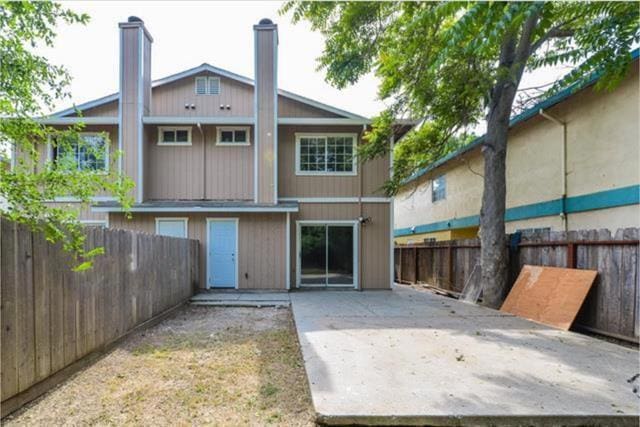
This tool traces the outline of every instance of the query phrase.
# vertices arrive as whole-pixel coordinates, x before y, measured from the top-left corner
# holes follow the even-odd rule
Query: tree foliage
[[[77,254],[80,262],[78,269],[89,268],[91,258],[101,251],[84,251],[84,235],[77,219],[79,212],[68,207],[47,203],[58,197],[70,197],[78,199],[83,207],[88,206],[92,196],[98,193],[115,195],[125,207],[131,205],[128,194],[132,187],[131,180],[120,175],[115,164],[118,156],[111,156],[108,172],[77,168],[76,162],[68,156],[60,156],[55,163],[46,154],[52,150],[67,153],[76,147],[97,161],[103,161],[105,151],[87,143],[78,133],[84,128],[80,125],[62,129],[43,125],[37,118],[42,116],[44,111],[50,110],[61,100],[70,98],[67,89],[70,77],[64,67],[52,64],[44,57],[36,53],[39,47],[54,45],[56,24],[86,24],[89,19],[87,15],[75,13],[53,2],[2,2],[0,4],[0,143],[5,151],[11,151],[13,168],[0,168],[0,198],[5,200],[6,208],[0,208],[1,215],[44,232],[48,240],[62,243],[65,249]]]
[[[597,84],[598,88],[612,88],[625,76],[631,60],[630,51],[639,40],[637,4],[621,2],[304,2],[290,1],[282,9],[281,13],[290,13],[294,22],[305,20],[325,37],[325,48],[318,61],[320,69],[325,70],[327,81],[339,88],[352,84],[371,70],[380,78],[379,97],[390,103],[390,107],[376,118],[361,153],[363,160],[387,152],[393,118],[405,117],[423,120],[425,124],[396,145],[393,180],[386,187],[392,193],[398,190],[402,182],[414,172],[446,154],[452,135],[463,135],[486,117],[493,89],[503,77],[519,83],[518,71],[529,71],[546,66],[565,64],[576,67],[570,73],[549,88],[547,95],[573,84],[586,82],[596,71],[605,75]],[[523,37],[522,28],[527,19],[536,19],[530,36],[530,48],[523,57],[525,63],[516,63],[510,68],[501,67],[498,60],[506,36]]]

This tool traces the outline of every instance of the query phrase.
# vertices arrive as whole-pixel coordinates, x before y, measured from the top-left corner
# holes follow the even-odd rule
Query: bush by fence
[[[192,295],[198,281],[198,241],[181,239],[118,230],[87,228],[86,248],[103,247],[106,254],[97,257],[92,269],[78,273],[72,271],[73,262],[60,246],[48,243],[41,234],[33,233],[25,227],[0,218],[1,318],[2,323],[1,344],[1,396],[4,415],[16,407],[16,399],[34,386],[94,351],[102,349],[139,325],[182,303]]]
[[[638,240],[640,228],[619,229],[613,236],[609,230],[587,230],[564,232],[539,232],[522,235],[520,241],[511,245],[509,252],[509,285],[513,284],[523,264],[576,268],[597,270],[599,274],[576,321],[577,326],[596,332],[637,342],[639,334],[640,277],[638,270]],[[480,251],[479,238],[455,241],[396,246],[395,253],[395,281],[410,283],[424,283],[454,292],[461,292],[466,282],[476,269],[474,280],[479,277]]]

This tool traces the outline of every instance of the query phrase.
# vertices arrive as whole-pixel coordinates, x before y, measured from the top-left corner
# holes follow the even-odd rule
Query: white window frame
[[[246,126],[218,126],[216,129],[216,145],[225,146],[246,146],[251,145],[250,127]],[[247,141],[245,142],[221,142],[221,135],[222,131],[233,131],[235,140],[235,131],[246,131]]]
[[[358,144],[358,135],[355,133],[295,133],[295,160],[296,176],[357,176],[357,166],[356,151]],[[326,171],[302,171],[300,166],[300,148],[301,138],[328,138],[331,137],[351,137],[353,142],[352,161],[352,171],[341,171],[336,172]]]
[[[443,201],[447,199],[447,183],[446,174],[443,174],[433,178],[431,188],[431,203],[437,203]],[[444,193],[443,197],[436,200],[434,199],[435,193],[435,182],[442,179],[444,183]]]
[[[214,76],[197,76],[194,81],[194,93],[199,96],[208,95],[220,95],[221,91],[221,82],[220,77]],[[218,80],[218,93],[210,93],[210,80]],[[197,89],[199,80],[205,80],[205,93],[198,93]]]
[[[166,221],[182,221],[184,224],[184,228],[185,234],[183,238],[188,238],[189,233],[188,232],[188,217],[156,217],[155,220],[155,234],[157,235],[161,235],[159,232],[159,226],[161,222]]]
[[[103,169],[95,170],[96,173],[103,174],[108,174],[110,167],[110,149],[111,139],[108,135],[104,141],[105,149],[105,157],[104,155],[105,168]],[[49,136],[47,146],[48,160],[52,162],[56,160],[54,157],[54,148],[51,142],[51,136]],[[85,136],[104,136],[106,132],[90,131],[92,132],[79,132],[78,134],[80,137]]]
[[[170,126],[159,126],[158,129],[157,145],[166,146],[192,146],[192,127],[188,127],[182,126],[184,127]],[[172,131],[177,133],[177,131],[188,131],[188,142],[163,142],[162,138],[165,131]]]
[[[359,289],[359,255],[358,251],[360,226],[358,220],[298,220],[296,224],[296,288],[350,288]],[[353,227],[353,285],[349,284],[301,284],[301,268],[302,262],[301,257],[302,253],[301,242],[301,230],[302,226],[349,226]]]
[[[108,228],[109,224],[108,223],[108,219],[104,219],[106,220],[80,220],[79,222],[84,226],[90,226]]]

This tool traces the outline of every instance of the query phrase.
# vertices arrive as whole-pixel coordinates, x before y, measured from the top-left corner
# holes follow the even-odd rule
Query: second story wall
[[[348,134],[355,134],[359,144],[361,142],[362,126],[279,126],[279,142],[279,175],[278,189],[280,198],[298,198],[357,197],[360,193],[360,185],[362,185],[362,197],[385,197],[381,188],[389,176],[389,157],[378,158],[363,164],[357,164],[357,174],[351,175],[306,175],[298,174],[296,170],[296,134],[315,134],[320,135],[333,133]]]
[[[584,89],[545,112],[566,123],[567,135],[567,164],[566,175],[567,197],[583,196],[619,188],[626,188],[640,184],[640,128],[638,124],[639,106],[638,63],[636,62],[628,77],[612,92]],[[402,229],[414,226],[434,224],[479,215],[483,186],[483,159],[480,150],[476,148],[407,185],[395,200],[395,229]],[[536,116],[510,130],[507,155],[507,209],[555,201],[562,199],[562,126],[540,116]],[[432,202],[433,179],[444,175],[446,183],[446,199]],[[541,217],[526,227],[552,226],[556,230],[562,222],[559,215],[552,217]],[[637,223],[637,219],[630,215],[626,225]],[[589,227],[606,227],[609,225],[592,223]],[[573,230],[572,219],[576,215],[569,215],[569,227]],[[579,224],[584,228],[587,222]]]
[[[196,125],[191,127],[191,145],[183,146],[158,145],[158,126],[147,126],[148,130],[146,168],[145,199],[164,200],[198,200],[202,199],[219,200],[253,200],[253,132],[250,128],[250,145],[224,146],[216,144],[217,134],[217,126],[202,126],[202,134]]]

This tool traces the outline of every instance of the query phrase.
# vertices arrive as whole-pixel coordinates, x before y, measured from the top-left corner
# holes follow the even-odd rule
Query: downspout
[[[206,142],[203,130],[200,121],[196,125],[200,133],[202,138],[203,148],[203,190],[202,200],[206,200],[207,188],[207,172],[206,149]]]
[[[358,236],[358,273],[357,290],[362,291],[362,246],[363,224],[362,217],[363,219],[363,206],[362,202],[363,188],[363,178],[362,180],[363,169],[362,165],[359,165],[358,180],[359,193],[358,194],[358,229],[359,227]],[[366,129],[366,125],[363,125],[363,128],[360,139],[361,141],[363,136]],[[358,159],[355,161],[359,163]]]
[[[542,109],[539,110],[539,115],[562,127],[562,136],[561,159],[561,179],[562,191],[561,197],[562,201],[561,206],[561,211],[560,215],[563,223],[563,228],[565,232],[568,231],[568,222],[566,209],[567,189],[567,172],[566,174],[567,166],[567,128],[566,123],[549,114]]]

